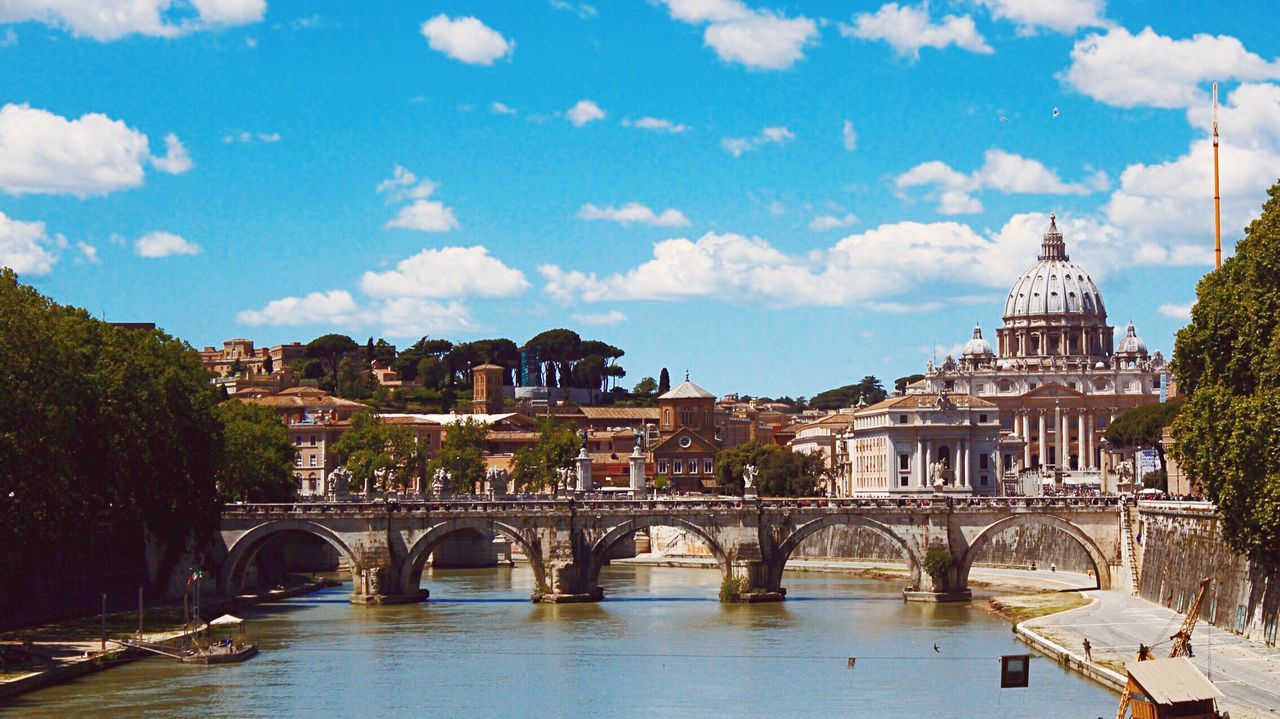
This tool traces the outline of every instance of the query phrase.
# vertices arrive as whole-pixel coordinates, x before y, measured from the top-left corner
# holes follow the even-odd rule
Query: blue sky
[[[975,321],[993,338],[1008,287],[1035,258],[1049,212],[1057,212],[1071,255],[1100,283],[1112,325],[1133,320],[1149,344],[1168,353],[1213,255],[1208,83],[1222,83],[1224,242],[1227,253],[1280,171],[1280,46],[1263,3],[1225,3],[1211,13],[1190,2],[1104,4],[1099,0],[971,0],[922,4],[708,0],[569,2],[296,3],[273,0],[9,0],[0,4],[0,259],[54,299],[114,320],[153,321],[198,347],[241,335],[268,345],[338,331],[405,344],[424,334],[460,340],[506,335],[520,342],[545,328],[565,326],[624,347],[629,384],[666,366],[717,392],[807,395],[875,373],[889,382],[966,341]]]

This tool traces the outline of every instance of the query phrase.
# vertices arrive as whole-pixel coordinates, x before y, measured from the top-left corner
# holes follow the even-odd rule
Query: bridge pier
[[[533,595],[532,601],[544,603],[584,603],[601,601],[604,597],[603,589],[591,582],[590,573],[585,563],[552,560],[548,565],[550,585],[545,592],[541,591]]]
[[[386,589],[399,589],[393,579],[396,575],[392,567],[382,566],[358,567],[354,573],[355,578],[352,595],[348,598],[352,604],[365,605],[383,605],[425,602],[429,596],[429,590],[420,588],[408,592],[396,591],[388,593]]]
[[[780,602],[785,599],[786,591],[773,578],[775,573],[767,563],[760,559],[736,559],[730,563],[730,576],[734,581],[735,585],[731,591],[722,592],[721,600],[728,603],[757,603]]]

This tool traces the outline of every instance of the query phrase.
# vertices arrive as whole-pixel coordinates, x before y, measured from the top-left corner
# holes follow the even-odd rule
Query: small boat
[[[256,655],[259,651],[256,643],[244,640],[243,632],[244,620],[228,614],[211,621],[208,625],[211,632],[216,632],[223,628],[234,628],[236,637],[228,635],[223,641],[202,645],[192,650],[184,652],[178,657],[180,662],[206,665],[236,663],[242,662]]]

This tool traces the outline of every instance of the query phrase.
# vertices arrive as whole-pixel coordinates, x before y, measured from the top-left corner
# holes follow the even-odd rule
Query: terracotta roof
[[[439,426],[439,423],[425,417],[412,415],[379,415],[380,420],[385,424],[394,425],[402,425],[413,426],[417,425],[432,426]]]
[[[686,379],[668,392],[658,397],[659,400],[680,399],[705,398],[715,399],[715,395]]]
[[[328,395],[329,393],[317,387],[309,386],[299,386],[283,390],[278,394],[285,395],[312,396]]]
[[[853,423],[854,419],[854,415],[850,413],[834,413],[810,422],[801,424],[793,425],[798,431],[810,427],[825,426],[846,426]]]
[[[472,367],[472,370],[483,369],[499,369],[504,370],[507,368],[491,363],[485,363],[487,364],[482,364]]]
[[[660,417],[660,410],[655,407],[580,407],[579,409],[582,415],[591,420],[648,420],[657,421]]]
[[[318,394],[310,394],[304,395],[279,393],[281,394],[249,398],[232,397],[239,401],[278,409],[285,408],[344,408],[354,410],[368,409],[370,407],[362,403],[332,396],[322,392]]]
[[[861,410],[857,414],[878,410],[894,408],[906,409],[911,408],[935,408],[938,402],[939,394],[912,394],[899,397],[891,397]],[[998,405],[985,399],[965,394],[947,394],[948,399],[954,406],[968,408],[994,408]]]

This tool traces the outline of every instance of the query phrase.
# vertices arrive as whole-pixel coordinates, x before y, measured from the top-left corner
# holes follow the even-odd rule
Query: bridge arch
[[[987,526],[970,542],[962,560],[958,565],[957,580],[960,589],[967,588],[970,571],[982,549],[996,536],[1007,530],[1022,526],[1033,525],[1047,525],[1068,535],[1083,548],[1093,565],[1098,589],[1111,589],[1111,580],[1109,563],[1106,555],[1092,538],[1078,526],[1068,520],[1056,515],[1040,513],[1019,513],[999,520]]]
[[[592,544],[588,553],[587,586],[594,588],[598,586],[600,573],[609,556],[610,549],[620,541],[640,530],[658,526],[678,527],[689,531],[699,537],[710,549],[724,577],[731,576],[731,567],[729,559],[725,551],[706,529],[691,521],[674,515],[650,515],[628,519],[610,529]]]
[[[542,555],[536,539],[531,539],[515,527],[497,520],[478,518],[458,518],[445,521],[433,527],[415,541],[408,551],[402,564],[399,580],[402,593],[407,594],[417,593],[427,558],[441,541],[452,535],[464,532],[478,532],[485,535],[492,532],[497,532],[519,546],[533,569],[536,587],[546,586],[546,575]]]
[[[218,589],[221,594],[227,595],[234,594],[242,582],[245,569],[250,566],[260,550],[270,539],[283,532],[303,532],[320,538],[334,548],[347,562],[353,574],[353,582],[358,569],[354,554],[341,537],[327,527],[312,521],[299,519],[280,519],[267,521],[252,528],[234,540],[228,548],[227,554],[223,561],[219,577]]]
[[[800,525],[778,545],[777,553],[778,561],[769,563],[770,586],[777,587],[781,585],[782,577],[786,564],[799,544],[813,534],[823,529],[836,526],[852,526],[866,528],[893,542],[900,548],[908,563],[912,587],[921,588],[922,576],[921,561],[909,543],[893,531],[889,526],[860,514],[828,514]]]

